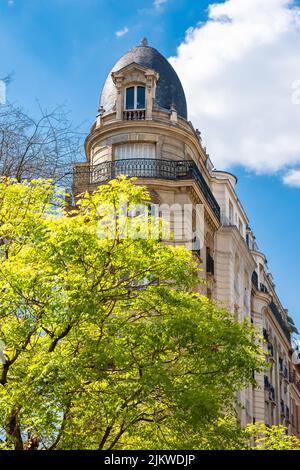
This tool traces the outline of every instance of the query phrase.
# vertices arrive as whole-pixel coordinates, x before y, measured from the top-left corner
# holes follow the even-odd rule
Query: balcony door
[[[116,145],[114,153],[115,160],[141,159],[155,159],[155,143],[125,143],[127,144]]]
[[[114,164],[115,176],[125,174],[129,176],[146,177],[156,177],[156,163],[155,159],[156,153],[156,148],[154,143],[128,143],[126,144],[117,145],[114,150],[114,154],[115,166]]]

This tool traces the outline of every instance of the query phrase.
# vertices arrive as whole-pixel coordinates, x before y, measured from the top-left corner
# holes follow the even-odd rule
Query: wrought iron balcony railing
[[[214,275],[215,270],[214,265],[214,260],[212,256],[210,255],[207,256],[206,265],[206,269],[207,273],[209,273],[213,275]]]
[[[266,341],[269,341],[269,335],[266,328],[263,328],[263,336]]]
[[[177,161],[147,158],[133,158],[131,159],[110,161],[101,163],[90,168],[90,183],[97,184],[113,179],[120,175],[126,175],[132,177],[161,179],[172,180],[179,180],[194,179],[198,185],[201,191],[218,220],[220,220],[220,208],[213,194],[203,176],[200,170],[194,161]]]
[[[274,302],[271,302],[269,306],[270,308],[270,309],[275,317],[281,328],[289,342],[290,342],[291,337],[290,332],[287,325],[281,315],[279,310]]]
[[[289,375],[289,382],[292,384],[296,383],[295,382],[295,374],[294,372],[290,372]]]
[[[266,284],[260,283],[260,291],[264,293],[268,294],[268,290],[266,286],[264,285]]]
[[[267,391],[270,387],[270,383],[268,378],[265,374],[264,379],[264,386],[266,390],[267,388]]]
[[[269,341],[267,346],[269,354],[271,357],[274,357],[274,348],[272,343],[270,342]]]
[[[258,275],[256,271],[253,271],[252,276],[252,283],[256,288],[258,291]]]
[[[272,400],[270,401],[275,402],[275,390],[273,386],[270,382],[267,376],[264,376],[264,389],[268,392],[269,396],[269,400]]]

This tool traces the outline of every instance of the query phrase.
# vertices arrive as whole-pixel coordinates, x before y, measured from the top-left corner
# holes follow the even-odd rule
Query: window
[[[126,88],[125,93],[125,110],[144,109],[145,109],[145,87],[141,86],[133,86],[135,87],[130,87]]]
[[[155,143],[127,143],[125,144],[118,145],[115,147],[114,156],[115,160],[126,160],[135,158],[148,159],[155,159]]]
[[[137,87],[136,88],[136,108],[139,109],[144,109],[145,107],[145,87],[139,86]]]
[[[135,87],[131,87],[126,89],[126,102],[125,109],[133,109],[135,108],[134,103]]]

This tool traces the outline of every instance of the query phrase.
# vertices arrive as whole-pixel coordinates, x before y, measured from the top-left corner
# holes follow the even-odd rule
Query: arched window
[[[132,110],[145,109],[145,87],[143,86],[133,86],[125,89],[125,110]]]

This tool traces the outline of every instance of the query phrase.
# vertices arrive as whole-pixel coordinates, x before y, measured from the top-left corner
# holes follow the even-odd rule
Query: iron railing
[[[269,341],[267,346],[269,354],[271,357],[274,357],[274,348],[272,343],[270,342]]]
[[[258,291],[258,275],[256,271],[253,271],[252,276],[252,283],[256,288]]]
[[[269,335],[266,328],[263,328],[263,336],[266,341],[269,341]]]
[[[279,310],[274,302],[271,302],[269,306],[276,319],[285,335],[289,342],[291,338],[289,329],[281,315]]]
[[[206,265],[206,269],[207,273],[214,275],[215,269],[214,264],[214,260],[212,256],[211,255],[207,255]]]
[[[265,375],[264,378],[264,388],[269,394],[269,400],[272,400],[270,401],[275,402],[275,390],[273,386],[270,382],[268,378],[269,377]]]
[[[268,288],[264,285],[266,284],[260,283],[260,291],[264,293],[268,294]]]
[[[289,375],[289,381],[292,385],[293,383],[299,392],[300,392],[300,381],[298,380],[297,379],[295,372],[290,372]]]
[[[290,422],[290,410],[288,406],[286,404],[285,409],[285,417],[288,422]]]
[[[265,389],[266,389],[268,390],[270,386],[270,383],[267,376],[265,374],[264,379],[264,385]]]
[[[274,402],[275,402],[275,390],[273,386],[271,385],[270,384],[269,393],[269,399]]]
[[[177,161],[157,159],[147,158],[132,158],[132,159],[109,161],[111,162],[103,162],[90,168],[90,183],[97,184],[113,179],[120,175],[126,175],[131,177],[148,178],[175,180],[194,179],[197,183],[206,200],[219,221],[220,221],[220,208],[213,194],[203,176],[200,170],[194,161]]]

